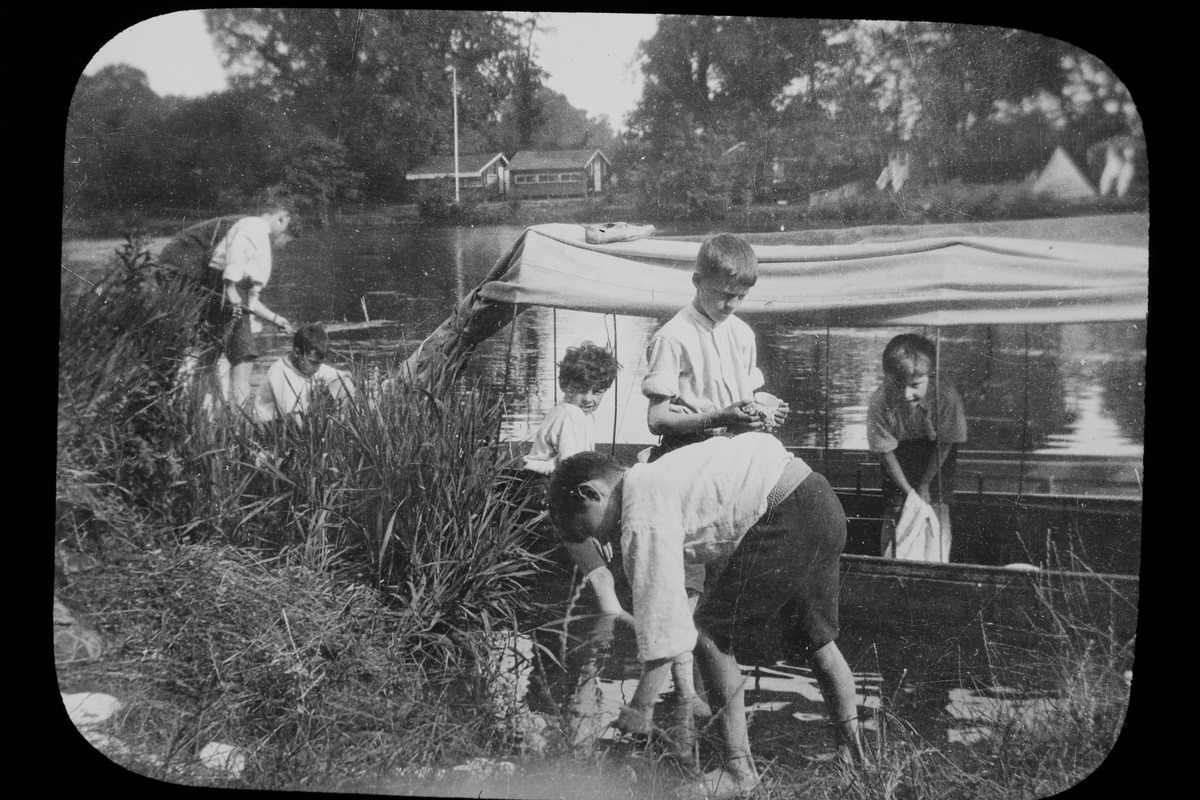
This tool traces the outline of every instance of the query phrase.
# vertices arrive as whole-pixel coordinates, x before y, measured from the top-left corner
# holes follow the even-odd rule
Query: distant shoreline
[[[855,215],[814,214],[806,204],[759,204],[731,207],[724,218],[705,220],[660,220],[639,217],[634,203],[628,200],[588,199],[539,199],[516,202],[500,201],[472,204],[438,219],[423,217],[418,204],[380,204],[342,207],[331,212],[332,224],[339,226],[374,227],[405,223],[444,227],[469,226],[527,226],[550,223],[588,224],[617,221],[657,225],[659,236],[684,236],[724,231],[768,236],[772,233],[802,231],[841,231],[838,240],[853,231],[880,234],[897,229],[919,228],[931,235],[1001,236],[995,230],[1029,225],[1031,232],[1019,235],[1038,239],[1042,221],[1055,220],[1054,229],[1071,228],[1064,220],[1120,217],[1138,221],[1122,227],[1112,243],[1146,244],[1149,214],[1145,207],[1126,202],[1106,201],[1074,205],[1048,205],[1023,209],[1024,213],[993,216],[962,214],[961,219],[879,218],[869,211]],[[77,219],[64,218],[62,232],[64,251],[69,242],[113,240],[122,244],[132,216],[113,213]],[[224,214],[237,213],[237,209],[186,210],[180,209],[135,218],[146,240],[170,236],[186,226]],[[828,235],[817,243],[833,243]],[[1064,238],[1055,234],[1046,238]]]

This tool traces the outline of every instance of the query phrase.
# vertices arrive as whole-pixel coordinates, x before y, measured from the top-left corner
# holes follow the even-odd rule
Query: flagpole
[[[454,161],[455,183],[455,201],[456,205],[460,205],[459,182],[459,159],[458,136],[457,86],[457,75],[456,68],[452,66],[453,86],[453,108],[454,130]]]

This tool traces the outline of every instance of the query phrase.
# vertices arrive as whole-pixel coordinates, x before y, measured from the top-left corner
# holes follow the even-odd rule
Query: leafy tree
[[[928,144],[947,168],[954,172],[963,163],[986,158],[986,153],[968,150],[972,128],[995,116],[1004,103],[1016,103],[1044,92],[1053,96],[1062,92],[1067,76],[1063,61],[1067,44],[1029,31],[952,23],[926,22],[896,22],[859,25],[855,42],[860,56],[859,71],[869,76],[869,86],[890,122],[886,136],[893,142],[912,138]]]
[[[546,150],[580,149],[596,147],[607,150],[614,142],[614,136],[605,114],[593,119],[584,111],[573,107],[564,96],[545,87],[540,87],[536,93],[534,103],[539,109],[538,124],[526,132],[521,116],[514,103],[501,105],[501,118],[492,129],[491,148],[511,155],[525,149]]]
[[[511,95],[522,56],[518,38],[519,22],[499,12],[387,9],[228,8],[205,11],[208,24],[238,85],[265,87],[289,113],[300,115],[333,141],[345,145],[349,167],[377,177],[367,188],[377,195],[389,190],[378,178],[402,176],[406,167],[431,154],[452,148],[451,66],[458,70],[460,128],[482,127],[494,121],[500,103]]]
[[[311,212],[324,226],[329,224],[331,202],[336,199],[357,200],[364,175],[347,167],[345,146],[312,131],[285,153],[281,160],[282,186],[293,197],[297,212]]]
[[[64,152],[64,212],[83,213],[141,206],[160,198],[167,187],[165,163],[170,154],[155,134],[155,127],[162,114],[163,102],[149,86],[145,73],[127,65],[114,65],[79,80],[69,109]]]

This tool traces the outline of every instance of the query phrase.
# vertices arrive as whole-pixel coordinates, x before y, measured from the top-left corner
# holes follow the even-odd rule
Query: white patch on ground
[[[87,728],[94,727],[106,721],[122,707],[121,702],[108,694],[86,693],[62,694],[62,699],[71,720],[81,731]]]

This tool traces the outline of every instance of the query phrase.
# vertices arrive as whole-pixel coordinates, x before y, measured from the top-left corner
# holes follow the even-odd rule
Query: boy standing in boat
[[[551,517],[560,536],[568,543],[610,545],[619,535],[625,571],[633,589],[633,616],[643,675],[635,700],[647,683],[654,695],[674,663],[688,662],[686,670],[674,669],[677,681],[690,675],[690,656],[695,648],[714,709],[721,709],[725,757],[724,766],[702,777],[702,789],[708,797],[730,797],[751,791],[760,781],[750,750],[744,700],[744,680],[738,663],[771,663],[781,657],[801,657],[811,666],[828,705],[840,752],[847,758],[862,759],[853,676],[834,640],[838,631],[838,564],[847,532],[844,511],[825,478],[791,455],[774,436],[753,432],[730,438],[717,437],[667,454],[654,462],[625,468],[604,453],[582,453],[565,460],[553,474],[548,494]],[[693,616],[685,586],[684,556],[703,562],[728,560]],[[765,623],[778,619],[778,629]]]
[[[934,371],[937,362],[935,345],[925,337],[912,333],[895,336],[885,347],[883,357],[884,382],[870,397],[867,416],[868,450],[878,454],[883,471],[884,518],[881,530],[881,549],[883,556],[948,562],[952,540],[950,514],[956,468],[957,445],[967,440],[967,425],[961,397],[949,380]],[[931,516],[937,523],[928,527],[937,533],[936,541],[922,541],[914,527],[925,516]]]
[[[268,422],[280,417],[289,417],[297,423],[302,422],[311,405],[315,387],[328,392],[335,401],[354,396],[355,388],[349,375],[325,363],[329,342],[328,334],[320,324],[308,323],[297,329],[293,337],[293,348],[288,354],[280,358],[269,368],[265,382],[260,388],[254,404],[254,417],[261,422]]]
[[[650,456],[651,461],[674,449],[727,432],[741,432],[763,428],[765,423],[752,406],[755,391],[761,388],[765,380],[756,363],[756,341],[752,329],[734,314],[757,281],[757,256],[747,241],[731,234],[719,234],[705,240],[699,249],[692,278],[696,291],[694,299],[653,335],[646,349],[647,373],[642,382],[642,393],[649,398],[648,428],[662,439]],[[774,410],[773,423],[783,425],[790,409],[784,402]]]
[[[650,462],[675,449],[720,435],[761,429],[768,426],[754,406],[754,394],[766,381],[756,361],[756,340],[752,328],[734,315],[758,278],[758,258],[748,241],[726,232],[706,239],[699,248],[691,281],[696,289],[693,301],[659,329],[649,341],[646,352],[647,371],[641,390],[649,399],[648,428],[662,439],[649,456]],[[686,567],[688,592],[694,607],[705,587],[706,565],[689,561]],[[771,427],[784,425],[791,409],[781,402],[771,415]]]

